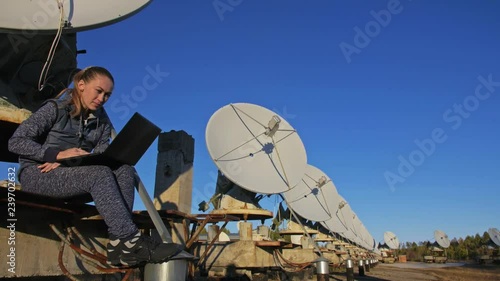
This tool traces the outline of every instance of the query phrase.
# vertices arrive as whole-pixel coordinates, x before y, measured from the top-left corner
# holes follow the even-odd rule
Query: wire
[[[46,61],[41,71],[38,84],[38,90],[40,91],[43,89],[44,85],[47,80],[47,76],[55,54],[58,45],[62,34],[63,26],[64,8],[63,4],[63,0],[57,0],[59,11],[60,9],[60,17],[58,30],[55,37],[50,49],[49,48],[49,53]]]

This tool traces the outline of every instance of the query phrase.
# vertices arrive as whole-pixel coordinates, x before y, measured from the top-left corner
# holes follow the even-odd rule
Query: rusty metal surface
[[[260,209],[214,209],[211,214],[214,215],[228,215],[238,217],[240,221],[241,220],[247,221],[248,220],[263,220],[268,219],[273,217],[273,213],[271,211]]]
[[[208,223],[213,223],[224,222],[224,225],[220,229],[215,237],[219,237],[218,236],[227,224],[228,222],[232,221],[236,221],[240,220],[236,217],[227,215],[219,215],[207,214],[209,215],[202,214],[193,215],[196,219],[195,225],[193,223],[193,228],[191,236],[186,243],[186,247],[189,249],[198,238],[201,232]],[[212,247],[216,239],[214,239],[210,244],[210,246],[207,251]],[[206,256],[206,253],[201,254]]]

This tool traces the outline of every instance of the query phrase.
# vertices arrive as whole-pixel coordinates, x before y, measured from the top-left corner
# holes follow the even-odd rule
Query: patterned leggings
[[[23,169],[20,178],[21,187],[23,191],[56,198],[66,198],[90,193],[97,209],[103,218],[109,229],[110,236],[114,238],[125,238],[130,236],[138,231],[137,227],[132,220],[132,213],[134,199],[135,171],[133,167],[124,165],[115,170],[111,170],[108,166],[89,166],[67,167],[59,167],[47,173],[42,173],[34,164]]]

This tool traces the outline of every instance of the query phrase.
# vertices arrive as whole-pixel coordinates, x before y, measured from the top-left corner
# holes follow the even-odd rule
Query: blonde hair
[[[73,117],[80,115],[82,111],[83,105],[81,99],[81,95],[79,91],[77,86],[79,81],[83,80],[84,82],[88,82],[94,79],[99,75],[104,76],[108,78],[114,83],[114,79],[111,73],[106,69],[102,67],[98,66],[91,66],[81,70],[75,74],[73,78],[73,82],[74,88],[67,89],[69,88],[64,89],[61,93],[65,92],[71,96],[69,103],[74,105],[74,109],[70,112],[70,116]]]

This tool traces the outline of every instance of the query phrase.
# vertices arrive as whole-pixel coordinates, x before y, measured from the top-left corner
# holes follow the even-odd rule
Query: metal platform
[[[228,215],[232,216],[237,217],[241,220],[245,221],[250,220],[263,220],[273,218],[273,213],[270,211],[262,209],[232,209],[228,210],[222,209],[216,209],[211,212],[211,214],[216,215]]]

